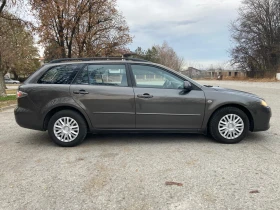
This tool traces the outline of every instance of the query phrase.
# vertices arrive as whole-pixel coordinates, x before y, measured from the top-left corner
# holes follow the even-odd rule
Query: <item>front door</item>
[[[112,129],[135,128],[135,110],[134,93],[129,81],[127,79],[127,74],[126,65],[122,64],[89,64],[81,71],[69,89],[75,100],[87,113],[89,115],[94,128],[101,129]]]
[[[203,121],[205,105],[205,99],[204,92],[198,88],[195,89],[187,93],[183,90],[184,79],[167,70],[151,65],[136,65],[131,65],[132,73],[135,79],[134,87],[136,107],[136,128],[141,129],[200,129]]]

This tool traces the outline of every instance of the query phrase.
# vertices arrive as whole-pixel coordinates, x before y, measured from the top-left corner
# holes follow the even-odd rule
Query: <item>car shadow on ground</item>
[[[201,144],[222,144],[217,142],[209,136],[204,135],[200,134],[168,133],[116,133],[114,134],[88,134],[83,144],[103,145],[108,144],[160,144],[181,143],[190,144],[194,143]],[[262,141],[268,137],[263,133],[255,133],[249,132],[246,138],[238,144],[254,144]]]
[[[110,133],[106,134],[87,134],[87,135],[82,145],[112,145],[129,144],[127,145],[136,144],[161,144],[180,143],[184,143],[182,142],[189,143],[194,142],[206,144],[216,143],[212,139],[206,136],[199,134],[173,134],[167,133],[169,134],[155,133]],[[43,132],[33,131],[27,134],[22,136],[23,137],[15,142],[28,145],[41,146],[56,146],[51,140],[47,132]]]
[[[85,139],[84,143],[97,145],[114,144],[160,144],[181,143],[185,142],[192,143],[190,142],[205,143],[213,143],[212,139],[206,136],[199,134],[176,134],[170,133],[166,134],[160,133],[116,133],[110,134],[112,133],[108,134],[88,134],[86,139]]]
[[[89,145],[99,145],[97,146],[106,145],[131,145],[136,144],[140,145],[151,144],[151,145],[158,144],[174,144],[178,143],[190,144],[196,143],[197,144],[221,144],[212,139],[211,137],[199,134],[169,133],[109,133],[107,134],[88,134],[85,139],[82,145],[86,146]],[[22,136],[23,140],[19,139],[16,143],[38,146],[49,146],[51,147],[56,146],[51,140],[47,132],[40,132],[34,131]],[[261,142],[268,138],[266,134],[260,133],[253,133],[249,132],[248,136],[241,142],[238,144],[253,144]]]
[[[271,136],[268,135],[268,132],[249,132],[247,136],[241,143],[244,142],[244,143],[253,144],[264,142],[264,140],[265,140],[269,139],[267,138]]]

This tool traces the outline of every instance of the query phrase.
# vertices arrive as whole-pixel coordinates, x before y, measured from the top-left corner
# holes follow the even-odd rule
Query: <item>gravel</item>
[[[264,97],[272,108],[273,114],[271,121],[271,128],[268,132],[250,133],[246,140],[236,145],[226,145],[217,143],[202,135],[172,134],[107,134],[89,135],[83,144],[74,148],[62,148],[55,145],[50,141],[47,132],[34,131],[21,128],[15,122],[12,109],[0,112],[0,209],[126,209],[130,210],[153,209],[279,209],[280,203],[280,133],[279,129],[280,103],[279,93],[280,83],[274,83],[219,81],[199,81],[205,84],[212,84],[251,92]]]

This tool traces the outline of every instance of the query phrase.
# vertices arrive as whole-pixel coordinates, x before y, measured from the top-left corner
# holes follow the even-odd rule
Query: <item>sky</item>
[[[132,52],[139,46],[145,49],[149,48],[155,44],[162,44],[165,40],[180,56],[184,57],[187,66],[196,66],[202,68],[210,67],[211,65],[216,66],[224,65],[230,60],[229,51],[233,44],[230,38],[229,28],[231,21],[235,20],[238,16],[238,9],[241,4],[241,0],[142,0],[138,1],[124,0],[117,0],[118,8],[125,18],[130,29],[130,33],[134,38],[133,43],[128,46]]]

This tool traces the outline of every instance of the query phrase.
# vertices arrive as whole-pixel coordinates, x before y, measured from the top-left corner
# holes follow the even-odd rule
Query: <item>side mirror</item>
[[[184,81],[184,90],[187,91],[191,91],[192,89],[192,84],[188,81]]]

